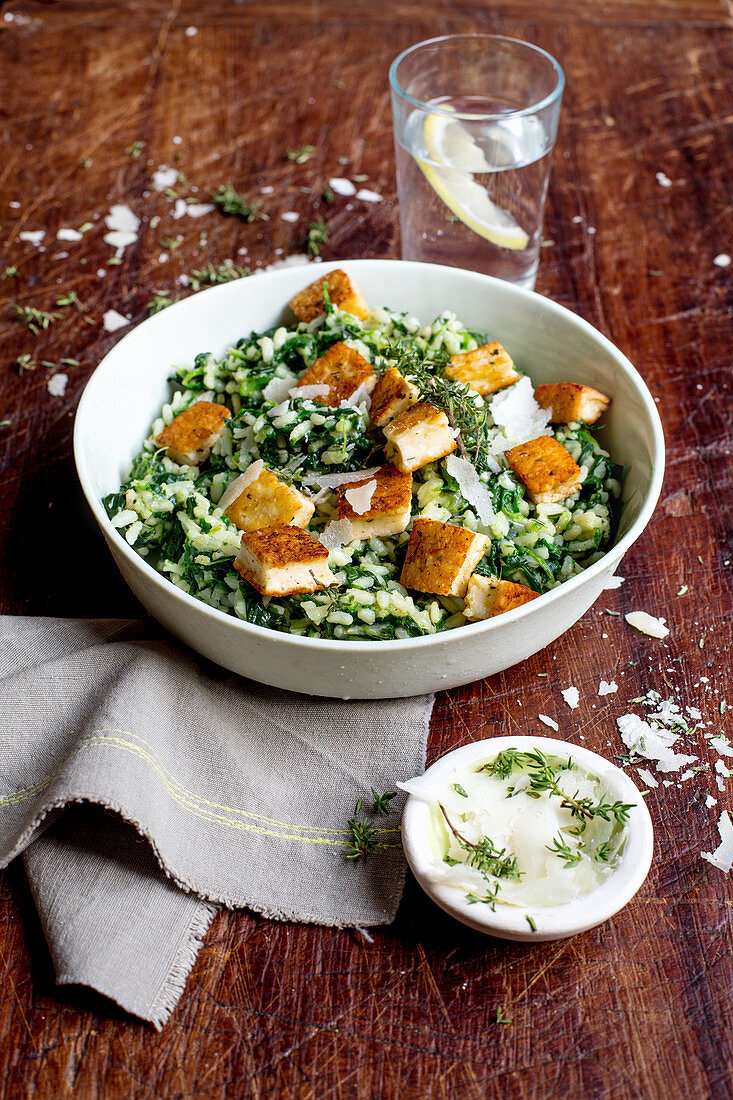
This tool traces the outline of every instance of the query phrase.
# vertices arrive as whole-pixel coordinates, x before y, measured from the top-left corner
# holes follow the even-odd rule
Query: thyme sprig
[[[489,433],[488,410],[481,397],[463,384],[449,379],[445,374],[445,368],[449,361],[448,353],[436,350],[422,356],[418,349],[399,341],[394,341],[385,348],[385,355],[401,373],[418,387],[421,397],[445,412],[451,425],[457,432],[456,441],[463,456],[474,464],[479,471],[488,468],[489,448]]]
[[[561,806],[570,810],[572,816],[580,821],[582,826],[597,817],[607,821],[614,820],[620,827],[627,823],[633,804],[625,804],[619,801],[613,803],[595,802],[589,797],[580,797],[578,791],[573,795],[568,794],[559,784],[560,773],[575,768],[571,758],[559,765],[554,765],[548,757],[538,749],[528,752],[510,748],[498,754],[494,761],[481,766],[478,770],[493,774],[502,779],[508,778],[515,769],[527,771],[528,786],[522,793],[537,799],[545,792],[561,799]],[[518,791],[513,786],[508,793],[509,798]]]
[[[498,849],[489,837],[483,836],[476,842],[470,841],[458,831],[451,821],[442,803],[438,804],[448,827],[462,849],[466,852],[468,857],[466,862],[485,876],[490,875],[496,878],[505,878],[517,880],[521,878],[522,873],[518,868],[516,856],[508,855],[505,848]]]
[[[352,860],[363,859],[377,848],[378,844],[377,830],[372,822],[367,818],[361,816],[363,804],[363,799],[360,798],[355,807],[354,814],[347,823],[350,836],[344,858]]]
[[[252,223],[255,219],[268,220],[267,215],[261,212],[259,204],[250,202],[241,194],[237,192],[231,183],[227,182],[219,185],[210,195],[211,200],[221,213],[228,216],[235,216]]]
[[[223,284],[249,275],[250,271],[246,267],[238,266],[228,259],[220,263],[211,263],[200,269],[192,270],[189,274],[189,287],[195,291],[202,287]]]
[[[397,796],[397,792],[386,792],[380,795],[372,786],[371,791],[374,798],[374,802],[372,808],[372,813],[379,816],[387,816],[389,812],[389,802]]]

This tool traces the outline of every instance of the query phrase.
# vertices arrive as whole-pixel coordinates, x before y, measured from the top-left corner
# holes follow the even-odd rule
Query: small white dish
[[[454,782],[471,764],[494,759],[499,752],[512,746],[523,751],[539,749],[544,753],[564,757],[571,756],[574,763],[587,772],[599,777],[607,786],[612,798],[634,806],[630,813],[627,838],[618,864],[608,878],[589,894],[567,904],[544,907],[497,904],[494,911],[489,905],[467,901],[461,889],[429,881],[431,862],[435,858],[431,843],[431,813],[429,804],[415,795],[408,797],[402,821],[402,842],[409,865],[422,888],[435,903],[458,920],[476,930],[507,940],[533,942],[566,938],[585,931],[609,919],[628,903],[644,882],[650,869],[654,844],[652,823],[641,793],[629,777],[618,767],[589,749],[557,739],[539,736],[491,737],[447,753],[424,773],[436,784]],[[533,918],[536,930],[529,925],[528,914]]]

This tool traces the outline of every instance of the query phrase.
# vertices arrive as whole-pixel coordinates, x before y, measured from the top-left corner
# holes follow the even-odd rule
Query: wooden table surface
[[[649,688],[701,709],[704,719],[730,734],[731,640],[730,498],[731,271],[713,258],[733,251],[731,6],[728,0],[401,0],[381,5],[363,0],[170,0],[19,0],[0,4],[0,270],[19,268],[0,282],[2,511],[0,609],[5,613],[75,616],[135,616],[141,610],[118,576],[77,488],[70,447],[75,406],[91,370],[117,338],[102,329],[102,314],[111,307],[139,321],[155,291],[176,291],[179,274],[230,258],[253,269],[300,250],[306,222],[326,220],[332,230],[323,257],[397,257],[399,245],[387,69],[398,49],[443,31],[488,30],[535,41],[559,58],[568,76],[548,204],[538,289],[583,316],[613,340],[638,366],[656,398],[668,441],[667,475],[656,515],[621,567],[626,583],[603,598],[558,644],[499,676],[437,696],[428,756],[496,731],[541,733],[540,711],[557,719],[562,734],[610,756],[624,751],[613,720]],[[731,783],[706,772],[647,794],[658,845],[650,877],[631,905],[604,926],[568,941],[538,945],[505,944],[470,932],[442,915],[411,882],[394,926],[376,929],[372,945],[353,933],[269,922],[242,911],[216,917],[173,1019],[160,1035],[87,990],[56,990],[47,950],[19,862],[1,880],[0,1094],[4,1097],[336,1097],[341,1098],[718,1097],[731,1096],[731,882],[699,856],[717,845],[717,814],[731,803]],[[161,164],[179,167],[178,193],[202,196],[225,180],[260,200],[270,220],[248,224],[218,215],[172,220],[173,199],[150,189],[151,173]],[[129,203],[143,217],[139,238],[112,267],[101,221],[113,203]],[[380,203],[320,198],[329,176],[363,176]],[[665,616],[672,631],[664,643],[638,635],[618,616],[634,608]],[[15,301],[61,315],[35,335],[12,316]],[[70,377],[64,397],[51,396],[46,381],[60,369]],[[57,229],[92,224],[79,243],[58,241]],[[559,695],[570,684],[580,688],[581,705],[572,712]],[[691,750],[713,765],[716,756],[698,732]],[[617,680],[618,694],[597,697],[600,678]],[[315,149],[301,165],[285,155],[308,143]],[[21,355],[38,364],[20,375],[13,363]],[[82,307],[54,305],[74,290]],[[166,253],[160,240],[180,236],[180,246]],[[288,209],[301,213],[297,225],[279,218]],[[40,246],[20,234],[42,229]],[[498,1008],[512,1023],[496,1024]]]

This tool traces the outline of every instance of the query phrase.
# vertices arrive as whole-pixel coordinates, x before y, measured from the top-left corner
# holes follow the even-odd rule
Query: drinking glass
[[[426,261],[480,271],[531,289],[536,277],[551,156],[556,138],[564,78],[560,65],[544,50],[519,40],[488,34],[460,34],[435,38],[410,47],[394,60],[390,72],[403,259]]]

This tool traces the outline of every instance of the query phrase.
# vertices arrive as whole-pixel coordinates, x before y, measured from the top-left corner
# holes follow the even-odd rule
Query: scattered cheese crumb
[[[712,796],[713,795],[708,794],[705,801],[706,808],[710,808],[717,805],[718,800]]]
[[[288,223],[294,223],[299,220],[300,216],[296,211],[287,211],[281,214],[281,220]]]
[[[335,193],[341,196],[352,196],[356,194],[356,187],[350,180],[343,178],[331,178],[329,181],[329,188]]]
[[[140,224],[140,220],[128,206],[123,204],[116,204],[111,207],[109,214],[105,218],[105,224],[109,232],[104,237],[104,242],[120,250],[137,241],[137,234]]]
[[[579,691],[576,687],[572,686],[562,690],[561,693],[565,702],[566,702],[570,709],[576,709],[579,704]]]
[[[657,788],[659,785],[656,779],[648,769],[642,768],[638,768],[638,775],[641,777],[648,787],[653,788]]]
[[[660,186],[667,188],[672,186],[672,182],[666,174],[662,172],[656,172],[656,179]]]
[[[198,35],[198,28],[193,25],[186,27],[184,34],[188,37],[192,37]]]
[[[382,201],[382,196],[374,191],[367,189],[360,189],[356,194],[356,198],[363,201],[376,203]]]
[[[666,620],[662,618],[656,618],[645,612],[641,611],[626,614],[625,619],[631,626],[640,632],[649,636],[661,639],[665,637],[670,633],[669,628],[665,626]]]
[[[733,865],[733,824],[730,815],[727,811],[723,811],[720,816],[718,827],[721,842],[714,853],[701,852],[701,856],[713,865],[727,874]]]
[[[559,728],[558,723],[548,716],[543,714],[538,715],[539,720],[549,727],[558,732]]]
[[[710,745],[721,755],[733,757],[733,749],[727,739],[724,736],[720,735],[709,739]]]
[[[713,260],[713,264],[717,266],[722,268],[730,266],[731,262],[731,257],[727,254],[723,253],[717,255]]]
[[[45,230],[39,230],[37,231],[23,231],[19,233],[19,239],[39,246],[45,235]]]
[[[614,693],[618,691],[618,684],[613,680],[609,682],[601,679],[598,690],[598,695],[603,696]]]
[[[604,590],[609,590],[618,589],[624,583],[625,577],[614,575],[609,577],[604,585]]]
[[[57,240],[73,242],[77,242],[83,238],[83,234],[77,230],[70,228],[60,228],[56,233]]]
[[[184,216],[195,218],[200,217],[212,212],[215,208],[213,204],[205,203],[187,203],[183,198],[177,198],[172,215],[175,220],[177,220]]]
[[[103,327],[106,332],[114,332],[126,326],[130,323],[130,318],[125,317],[113,308],[104,313],[103,318]]]
[[[177,168],[164,165],[159,165],[158,169],[153,173],[152,180],[152,185],[153,189],[159,192],[173,187],[178,180],[179,173]]]
[[[64,373],[58,373],[51,376],[47,382],[47,388],[49,393],[53,396],[60,397],[64,396],[66,390],[68,379],[68,375]]]
[[[652,726],[637,715],[630,713],[618,717],[616,721],[622,740],[629,750],[656,763],[658,771],[663,772],[677,771],[684,765],[694,762],[698,757],[675,753],[671,747],[680,736],[660,726]]]
[[[718,759],[714,765],[716,773],[725,778],[729,778],[731,776],[731,772],[729,768],[724,764],[722,760]]]

